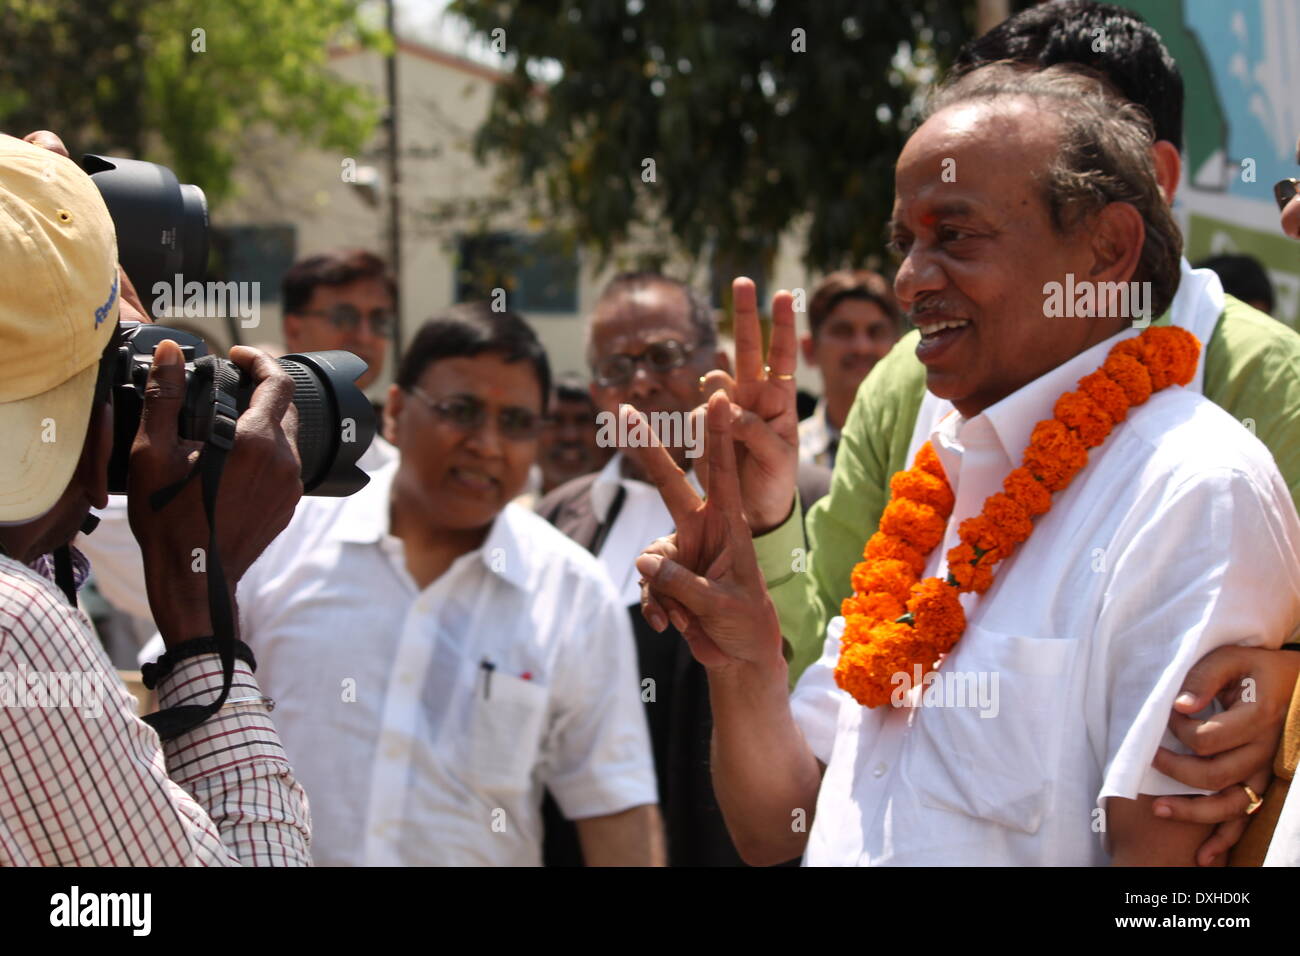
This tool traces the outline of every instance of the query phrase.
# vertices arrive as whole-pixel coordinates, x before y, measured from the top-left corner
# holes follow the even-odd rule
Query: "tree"
[[[538,214],[564,223],[606,263],[615,249],[645,230],[658,235],[647,256],[654,265],[673,251],[732,265],[769,262],[782,232],[805,224],[805,263],[816,270],[861,263],[881,253],[892,200],[892,169],[906,133],[916,122],[918,86],[949,61],[972,27],[973,12],[967,0],[818,0],[624,0],[454,0],[448,11],[464,19],[487,47],[507,50],[510,75],[497,89],[489,118],[476,137],[478,155],[504,157]]]
[[[359,150],[370,136],[378,115],[376,105],[361,89],[343,82],[327,69],[331,44],[385,45],[387,36],[368,24],[357,0],[9,0],[0,12],[0,126],[17,136],[38,128],[51,128],[63,135],[74,152],[120,153],[171,164],[181,181],[199,183],[213,204],[229,193],[243,130],[264,123],[326,149]]]

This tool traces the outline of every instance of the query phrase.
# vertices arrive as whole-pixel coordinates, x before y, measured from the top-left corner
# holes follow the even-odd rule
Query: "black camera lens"
[[[174,173],[166,167],[144,161],[88,154],[83,157],[82,166],[100,192],[117,228],[119,261],[145,301],[150,301],[155,284],[162,282],[170,286],[179,274],[183,281],[203,279],[208,259],[208,210],[205,196],[198,186],[180,183]]]
[[[352,353],[337,350],[287,355],[278,360],[295,384],[294,402],[299,418],[297,441],[304,493],[317,496],[346,496],[367,485],[369,478],[356,464],[372,442],[376,428],[374,410],[354,381],[367,369],[366,363]],[[210,356],[203,339],[189,333],[157,325],[122,322],[121,342],[109,371],[114,408],[114,446],[109,468],[109,492],[126,493],[130,449],[138,430],[153,353],[158,343],[167,338],[181,346],[186,362],[186,391],[179,417],[179,437],[204,442],[212,435],[220,408],[232,408],[237,415],[246,411],[255,387],[253,380],[227,359]],[[217,394],[228,380],[226,395]]]
[[[356,466],[356,462],[369,446],[375,433],[375,411],[366,397],[354,383],[367,369],[367,363],[352,353],[340,350],[284,355],[278,361],[295,383],[294,403],[299,415],[297,446],[302,465],[302,478],[305,493],[320,496],[346,496],[363,487],[369,478]]]

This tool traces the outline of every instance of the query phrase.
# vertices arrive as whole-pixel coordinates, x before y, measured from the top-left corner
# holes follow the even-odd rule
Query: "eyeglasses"
[[[1274,195],[1280,210],[1284,211],[1289,203],[1300,190],[1300,181],[1295,178],[1288,178],[1280,181],[1274,185]]]
[[[337,329],[344,332],[352,333],[358,330],[363,319],[363,315],[355,306],[345,303],[340,303],[328,310],[302,310],[296,314],[322,317],[326,319]],[[374,309],[365,318],[373,334],[387,338],[391,333],[395,320],[395,314],[389,309]]]
[[[473,395],[457,395],[439,400],[433,398],[418,387],[412,387],[406,391],[417,397],[442,420],[453,427],[466,433],[476,432],[483,427],[487,419],[487,404]],[[521,442],[536,440],[547,423],[547,419],[525,408],[513,406],[501,409],[497,417],[498,428],[502,436],[510,441]]]
[[[614,354],[598,360],[593,367],[594,376],[599,386],[610,387],[624,385],[633,378],[638,364],[644,362],[653,373],[665,374],[683,366],[692,353],[696,351],[696,346],[686,346],[679,342],[670,339],[650,344],[640,355]]]

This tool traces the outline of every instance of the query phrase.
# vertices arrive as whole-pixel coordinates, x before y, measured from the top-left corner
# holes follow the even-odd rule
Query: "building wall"
[[[457,237],[485,225],[500,231],[536,233],[542,224],[528,221],[520,204],[492,214],[448,213],[448,204],[462,207],[467,199],[499,203],[510,194],[499,165],[478,163],[471,150],[474,132],[487,115],[495,81],[491,69],[438,51],[402,43],[398,59],[399,126],[402,148],[402,324],[406,341],[422,321],[456,300]],[[294,226],[294,258],[343,246],[362,246],[388,257],[387,194],[381,187],[377,202],[367,202],[363,191],[343,180],[344,160],[354,160],[357,167],[373,166],[386,181],[385,133],[381,128],[367,152],[351,157],[288,143],[273,130],[252,134],[236,177],[238,195],[218,209],[212,218],[217,226]],[[557,371],[584,371],[582,321],[613,269],[599,273],[581,253],[576,312],[534,313],[521,310],[539,334]],[[382,103],[384,91],[384,65],[378,54],[368,53],[339,56],[332,65],[340,76],[363,85]],[[798,243],[785,239],[766,288],[809,287],[812,281],[799,262]],[[267,303],[264,290],[260,325],[240,333],[247,344],[274,343],[282,340],[279,303]],[[372,398],[381,395],[391,378],[394,361],[390,358],[384,376],[371,388]],[[800,385],[819,391],[816,373],[801,368]],[[707,287],[708,276],[697,271],[700,287]],[[672,272],[687,275],[684,265]]]

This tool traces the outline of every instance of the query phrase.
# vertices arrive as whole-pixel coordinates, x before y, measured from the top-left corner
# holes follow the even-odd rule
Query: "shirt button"
[[[883,762],[879,762],[872,770],[872,775],[877,778],[882,777],[888,770],[888,766]]]

